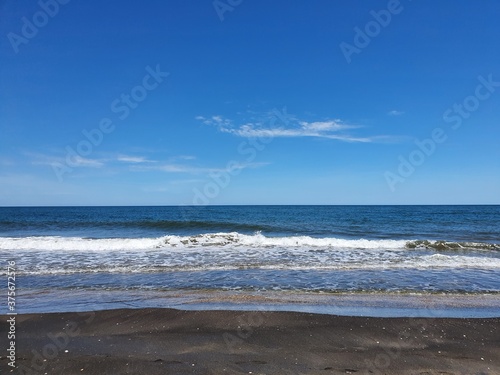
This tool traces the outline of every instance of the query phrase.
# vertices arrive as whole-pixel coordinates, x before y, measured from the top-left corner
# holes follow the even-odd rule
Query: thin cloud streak
[[[238,127],[233,127],[233,121],[220,115],[210,117],[196,116],[196,119],[207,125],[215,126],[220,132],[234,135],[240,137],[245,137],[249,138],[256,137],[278,137],[287,138],[310,137],[332,139],[347,142],[373,142],[372,137],[358,137],[343,133],[347,130],[361,127],[362,126],[345,124],[342,120],[337,119],[309,122],[292,118],[294,127],[265,127],[259,122],[248,122]]]
[[[154,163],[157,161],[152,160],[148,160],[147,158],[140,156],[132,156],[122,155],[118,157],[117,160],[121,162],[132,163]]]
[[[215,173],[228,172],[228,168],[220,168],[198,167],[186,165],[174,164],[158,164],[160,165],[148,166],[142,165],[132,166],[130,170],[138,172],[153,171],[161,171],[169,173],[182,173],[195,175]],[[257,168],[270,164],[265,162],[258,163],[236,163],[232,165],[231,171],[237,170],[241,170],[249,168]]]
[[[61,157],[57,157],[40,154],[26,154],[35,160],[31,160],[31,164],[36,165],[43,165],[52,166],[56,164],[60,164],[65,165],[67,162],[67,158]],[[104,162],[102,160],[85,158],[78,155],[70,157],[71,165],[73,167],[81,167],[100,168],[104,166]]]
[[[392,110],[388,112],[388,115],[391,116],[399,116],[404,114],[406,112],[402,111],[396,110]]]

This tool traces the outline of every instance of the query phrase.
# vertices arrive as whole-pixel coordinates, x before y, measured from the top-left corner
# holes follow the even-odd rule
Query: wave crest
[[[421,240],[362,239],[346,239],[331,237],[320,238],[304,236],[269,237],[257,232],[251,235],[234,232],[198,234],[189,236],[169,235],[157,238],[100,238],[96,239],[76,237],[43,236],[37,237],[0,237],[0,250],[19,250],[64,251],[69,250],[85,251],[148,250],[173,248],[177,249],[186,248],[208,247],[260,248],[289,248],[306,250],[313,249],[356,249],[361,250],[365,249],[406,250],[427,248],[438,251],[449,250],[500,250],[500,244],[475,242],[456,242]]]
[[[435,241],[423,240],[416,240],[412,241],[408,241],[406,244],[406,248],[412,249],[419,248],[428,248],[436,250],[459,250],[463,249],[492,250],[500,250],[500,244],[477,242],[451,242],[440,240]]]
[[[190,236],[167,236],[163,237],[163,245],[175,247],[180,246],[187,246],[191,247],[198,246],[225,246],[230,245],[252,247],[311,247],[334,248],[379,249],[379,248],[392,249],[403,248],[406,242],[403,240],[379,240],[357,239],[342,239],[333,237],[317,238],[306,236],[268,237],[263,235],[259,232],[252,235],[247,235],[235,232],[229,233],[222,233],[202,234]]]

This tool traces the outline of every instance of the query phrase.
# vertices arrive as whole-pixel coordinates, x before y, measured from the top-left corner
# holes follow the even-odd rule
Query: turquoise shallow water
[[[18,289],[27,293],[26,308],[39,306],[47,293],[61,292],[71,298],[72,293],[129,292],[162,292],[204,290],[209,291],[337,293],[447,293],[476,295],[500,293],[500,206],[221,206],[217,207],[78,207],[0,208],[0,258],[16,262]]]

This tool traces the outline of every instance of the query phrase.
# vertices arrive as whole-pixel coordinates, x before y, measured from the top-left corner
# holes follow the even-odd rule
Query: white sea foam
[[[111,250],[139,250],[143,249],[154,248],[161,243],[160,239],[150,238],[137,238],[139,239],[128,238],[89,239],[77,237],[39,236],[41,237],[7,238],[0,238],[0,250],[22,250],[67,251],[75,250],[88,251]]]
[[[184,236],[171,235],[158,238],[119,238],[91,239],[76,237],[67,237],[47,236],[16,238],[8,237],[0,238],[0,250],[45,250],[49,251],[62,250],[85,250],[90,251],[111,250],[143,250],[159,248],[188,248],[214,246],[223,247],[232,246],[253,248],[266,247],[299,248],[303,247],[312,248],[322,247],[327,248],[383,249],[393,249],[404,248],[407,241],[401,240],[340,239],[332,237],[324,238],[315,238],[307,236],[273,237],[267,237],[259,233],[248,235],[233,232],[231,233],[219,233]]]
[[[124,238],[90,239],[75,237],[54,237],[0,238],[0,252],[16,255],[21,271],[26,274],[60,274],[108,272],[113,273],[143,273],[181,271],[220,271],[246,269],[279,270],[363,270],[402,269],[406,268],[423,269],[455,268],[462,269],[471,268],[493,270],[500,269],[500,259],[495,252],[484,252],[473,247],[469,253],[462,248],[458,251],[446,249],[438,250],[431,246],[425,249],[409,245],[407,240],[380,240],[325,238],[314,238],[306,236],[278,237],[267,237],[259,233],[247,235],[234,232],[206,234],[190,236],[166,236],[158,238]]]
[[[476,257],[433,255],[398,261],[391,261],[379,259],[365,262],[318,262],[316,258],[306,259],[302,258],[300,262],[290,262],[278,263],[270,257],[263,257],[257,262],[242,258],[236,259],[231,263],[221,262],[216,263],[215,259],[205,259],[210,263],[192,262],[192,258],[187,257],[174,261],[164,260],[162,264],[151,265],[148,259],[134,259],[134,265],[124,259],[113,259],[89,260],[83,264],[71,266],[68,259],[46,259],[35,267],[23,267],[22,273],[26,275],[36,275],[51,274],[55,275],[85,273],[95,274],[100,273],[121,273],[125,274],[144,273],[171,272],[227,271],[242,270],[291,271],[333,271],[366,270],[364,271],[415,269],[423,270],[454,269],[469,269],[500,270],[500,259],[488,259]],[[65,263],[64,267],[60,266],[61,261]]]
[[[401,264],[407,267],[418,268],[471,268],[494,269],[500,269],[500,258],[493,258],[473,256],[453,255],[454,256],[439,254],[433,254],[431,255],[427,255],[414,258],[416,259],[407,260]]]
[[[319,247],[376,249],[380,248],[393,249],[405,247],[406,241],[396,240],[378,240],[356,239],[341,239],[332,237],[322,238],[315,238],[308,236],[267,237],[259,233],[248,235],[233,232],[231,233],[224,233],[206,234],[186,237],[178,236],[167,236],[162,239],[166,245],[177,246],[181,245],[188,246],[205,246],[209,245],[220,246],[231,245],[229,244],[253,247]]]

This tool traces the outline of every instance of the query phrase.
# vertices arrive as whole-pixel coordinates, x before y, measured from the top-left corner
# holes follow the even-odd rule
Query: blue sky
[[[496,1],[323,1],[266,1],[260,0],[103,2],[68,0],[32,2],[0,1],[1,19],[0,76],[0,205],[148,205],[237,204],[500,204],[500,67],[499,63],[500,3]]]

